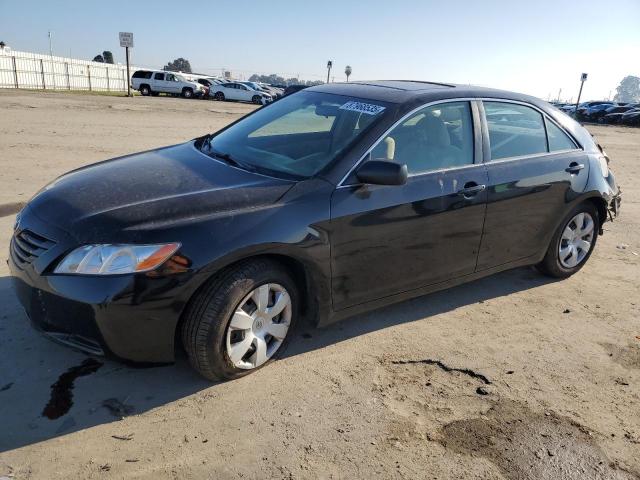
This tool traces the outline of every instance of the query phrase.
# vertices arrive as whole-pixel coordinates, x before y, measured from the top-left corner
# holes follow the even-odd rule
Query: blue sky
[[[344,66],[352,65],[352,80],[400,78],[467,83],[515,90],[544,98],[557,96],[562,87],[562,98],[576,97],[581,71],[590,73],[583,95],[584,99],[607,97],[626,74],[640,75],[640,0],[536,0],[459,0],[455,2],[423,0],[315,1],[293,0],[255,1],[155,0],[151,2],[50,0],[29,2],[0,0],[0,38],[15,50],[48,52],[47,30],[53,31],[53,54],[89,59],[104,50],[112,50],[118,63],[124,61],[124,53],[118,43],[118,31],[133,31],[135,40],[132,61],[138,65],[159,67],[179,56],[189,58],[194,71],[217,74],[225,67],[237,75],[247,77],[252,73],[275,73],[307,79],[326,79],[326,60],[333,60],[335,81],[344,81]]]

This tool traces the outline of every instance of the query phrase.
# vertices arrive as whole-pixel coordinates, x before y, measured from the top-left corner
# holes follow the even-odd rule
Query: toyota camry
[[[617,216],[621,197],[606,154],[583,127],[548,103],[525,95],[478,87],[411,81],[381,81],[323,85],[306,89],[259,109],[219,131],[184,143],[106,161],[68,172],[39,191],[18,215],[8,258],[17,294],[33,325],[53,339],[95,355],[107,355],[133,362],[172,362],[178,348],[184,348],[193,367],[208,379],[231,379],[252,372],[281,355],[296,326],[305,318],[322,325],[369,310],[524,265],[535,265],[544,274],[563,279],[579,271],[590,258],[604,222]]]

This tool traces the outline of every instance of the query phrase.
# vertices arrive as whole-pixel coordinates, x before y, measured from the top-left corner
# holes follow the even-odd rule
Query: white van
[[[205,86],[193,81],[189,81],[179,74],[174,72],[147,70],[137,70],[132,77],[132,88],[139,91],[143,96],[152,95],[157,95],[161,93],[176,95],[180,95],[185,98],[204,97],[208,94],[208,90]]]

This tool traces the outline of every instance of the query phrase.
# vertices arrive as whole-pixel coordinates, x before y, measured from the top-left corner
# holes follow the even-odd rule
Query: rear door
[[[407,164],[409,173],[407,184],[399,186],[361,185],[353,174],[332,195],[331,243],[333,303],[336,310],[474,273],[479,248],[485,211],[487,174],[481,160],[480,131],[473,125],[479,126],[479,117],[469,101],[456,101],[427,106],[405,117],[390,131],[381,138],[365,159],[378,159]]]
[[[485,158],[489,182],[486,217],[478,262],[478,271],[535,256],[546,250],[557,224],[566,213],[569,203],[584,190],[588,176],[588,157],[571,136],[539,109],[529,104],[504,100],[487,100],[482,102],[484,113],[484,137],[486,141]]]
[[[153,74],[153,82],[151,86],[152,90],[154,90],[160,92],[169,92],[169,91],[166,85],[165,77],[165,73],[160,73],[158,72]]]

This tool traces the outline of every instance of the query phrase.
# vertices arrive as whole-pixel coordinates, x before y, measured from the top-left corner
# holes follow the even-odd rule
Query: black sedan
[[[18,215],[11,244],[9,262],[17,294],[34,326],[56,340],[95,354],[105,354],[136,362],[169,362],[182,344],[193,366],[208,379],[235,378],[255,370],[280,355],[296,324],[306,317],[322,324],[523,265],[536,265],[541,272],[557,278],[569,277],[585,265],[607,218],[617,215],[621,197],[606,156],[583,127],[545,102],[523,95],[490,89],[412,81],[383,81],[316,86],[257,110],[220,131],[185,143],[115,159],[72,171],[42,189]]]
[[[631,126],[640,126],[640,108],[635,110],[631,110],[623,114],[619,122],[624,125]]]
[[[614,107],[607,109],[604,116],[599,119],[600,123],[612,124],[616,124],[621,123],[624,115],[629,112],[639,112],[639,107],[632,104],[628,106],[622,106]]]

